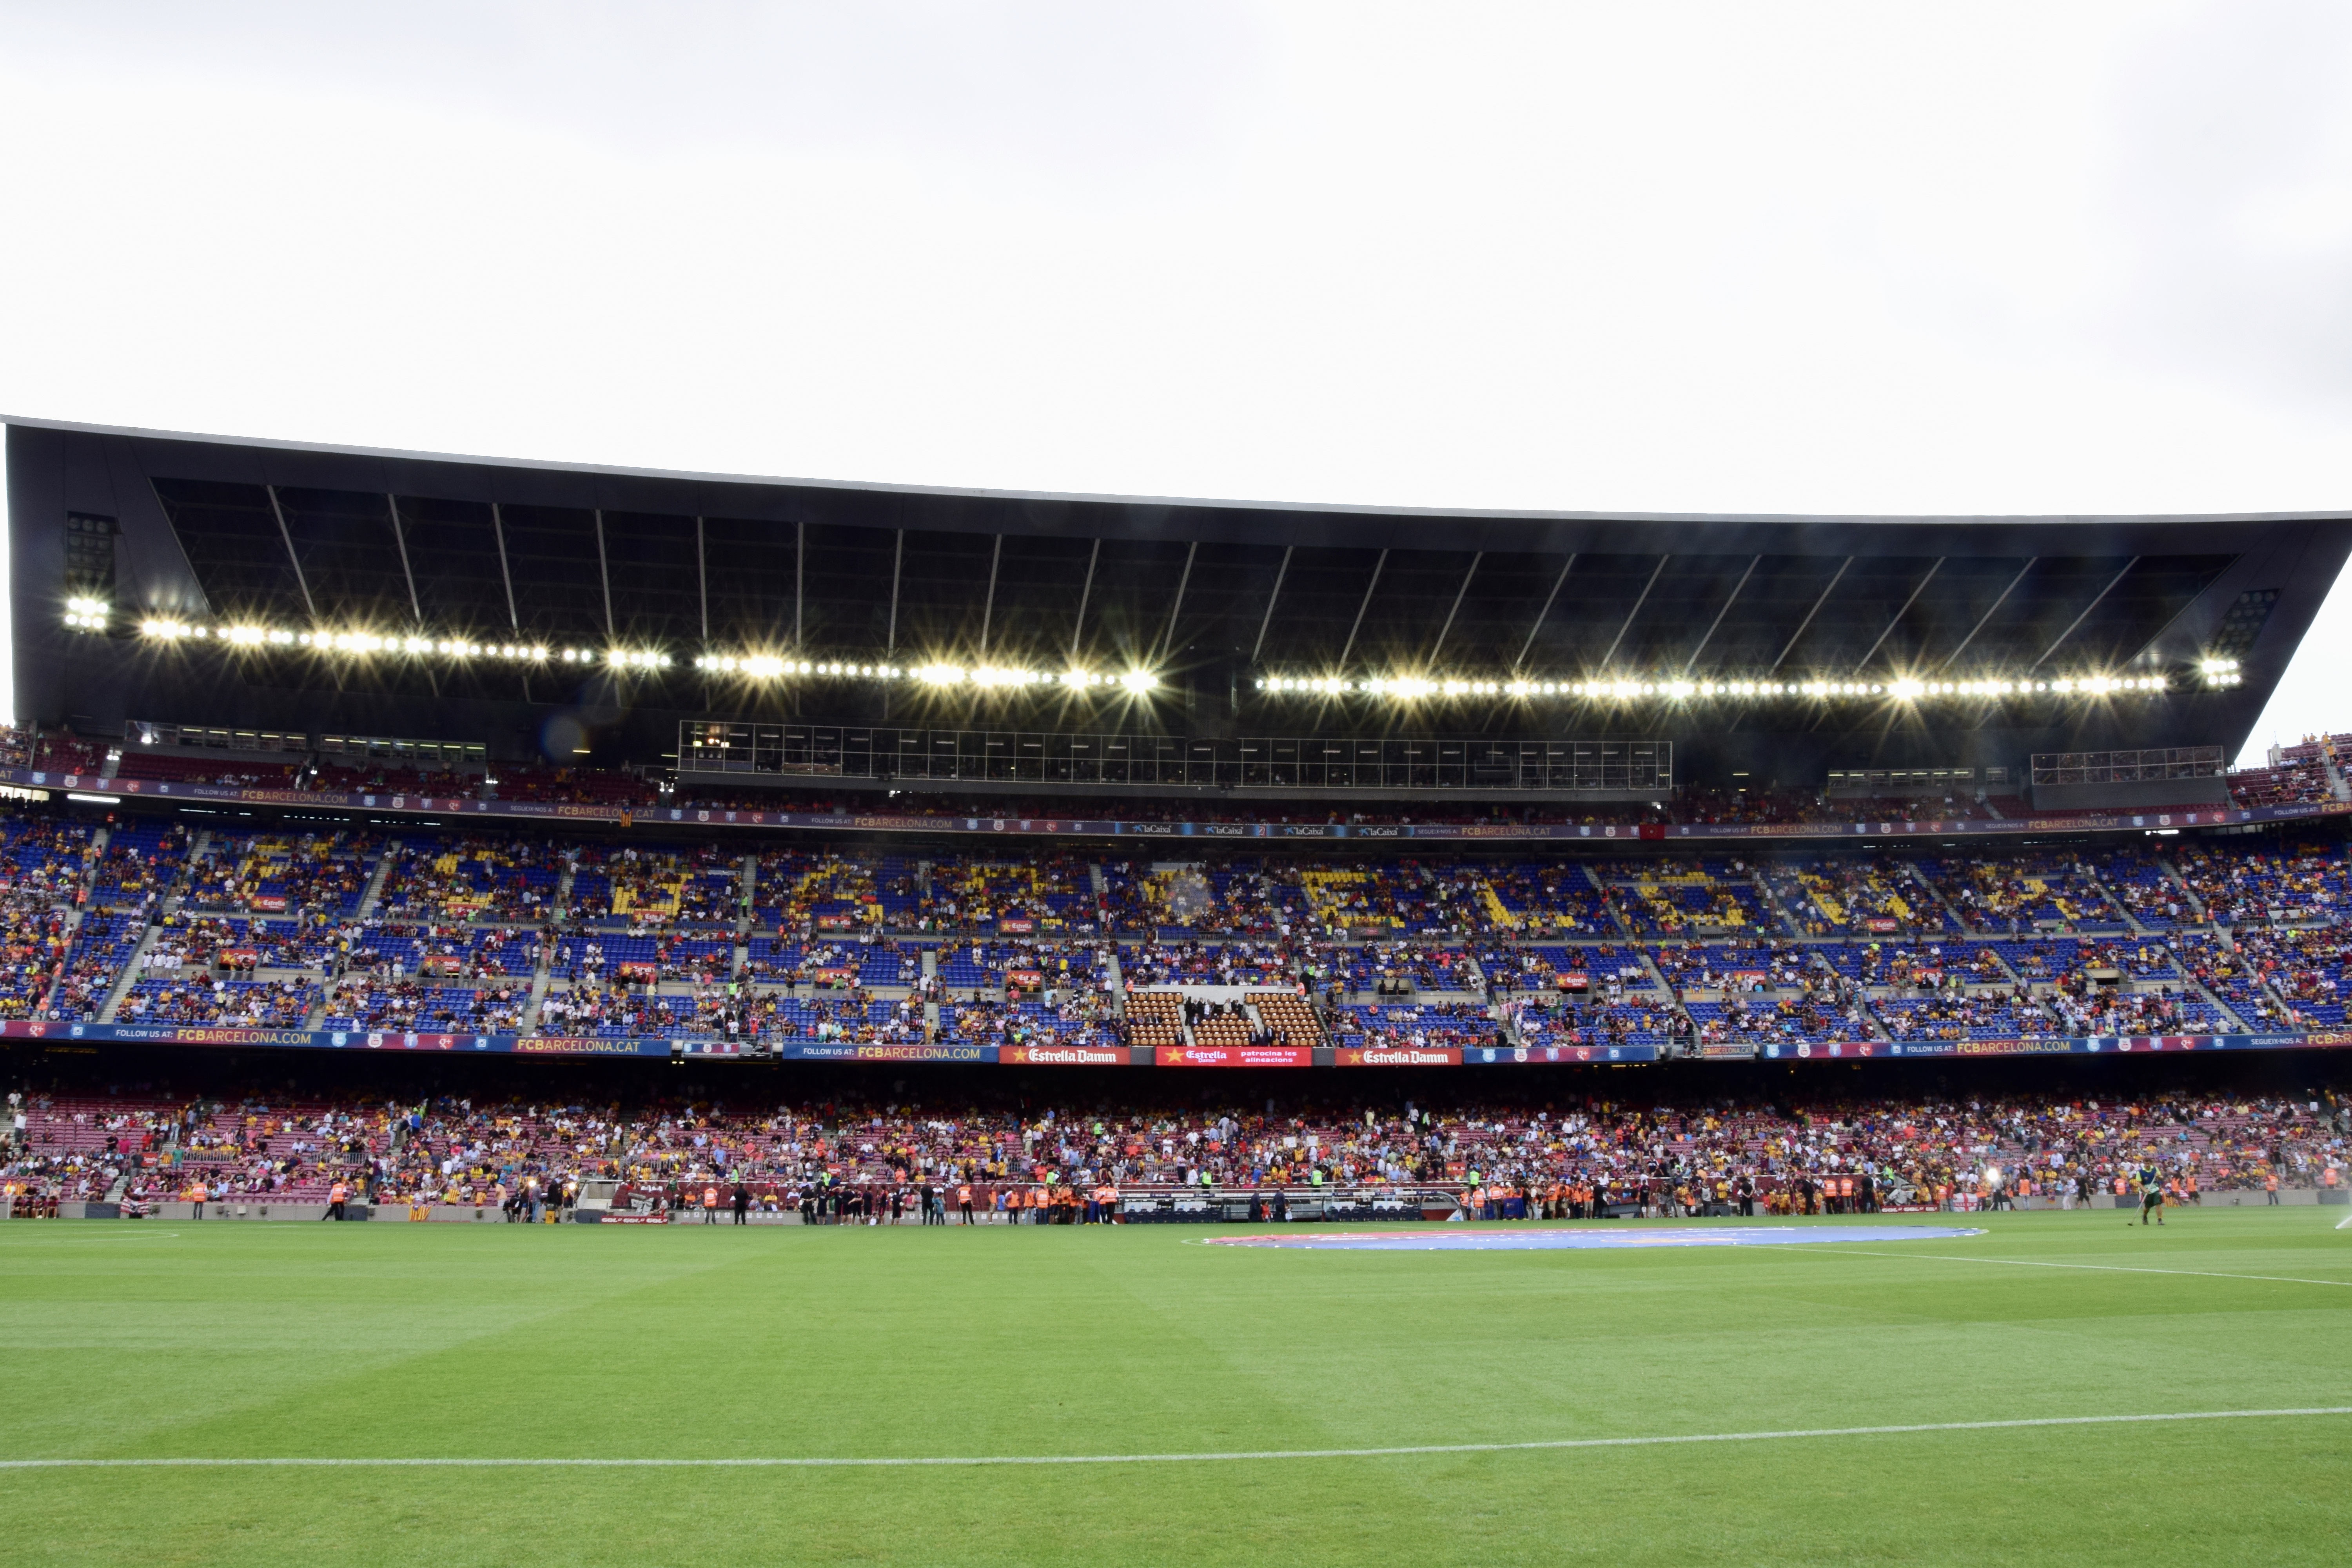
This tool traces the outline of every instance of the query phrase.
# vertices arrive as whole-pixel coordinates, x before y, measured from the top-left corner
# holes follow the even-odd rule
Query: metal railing
[[[2034,753],[2031,760],[2031,780],[2037,785],[2147,783],[2221,777],[2225,772],[2223,748],[2215,745],[2060,753]]]

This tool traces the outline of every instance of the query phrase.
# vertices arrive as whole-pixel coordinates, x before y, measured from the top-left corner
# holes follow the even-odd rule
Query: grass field
[[[2178,1210],[2161,1232],[2109,1213],[1985,1216],[1986,1237],[1933,1242],[1671,1251],[1340,1254],[1203,1247],[1202,1229],[646,1228],[23,1222],[0,1226],[0,1458],[989,1457],[1132,1455],[1492,1443],[2352,1405],[2352,1237],[2331,1209]],[[0,1469],[0,1561],[154,1563],[2262,1563],[2338,1562],[2352,1533],[2352,1415],[1445,1454],[940,1468],[118,1468]]]

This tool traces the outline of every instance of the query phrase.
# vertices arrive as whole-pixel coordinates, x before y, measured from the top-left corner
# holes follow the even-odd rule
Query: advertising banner
[[[1211,1068],[1301,1068],[1312,1066],[1312,1047],[1160,1047],[1156,1053],[1156,1065],[1166,1067]]]
[[[2063,1037],[2032,1037],[1974,1039],[1956,1042],[1958,1056],[1977,1057],[2048,1054],[2062,1054],[2071,1049],[2071,1043]]]
[[[1098,1066],[1145,1065],[1202,1068],[1307,1068],[1318,1053],[1305,1047],[1163,1047],[1155,1053],[1119,1046],[1047,1044],[1011,1047],[959,1042],[865,1043],[788,1039],[766,1047],[704,1037],[539,1036],[282,1028],[180,1023],[105,1024],[21,1019],[0,1022],[0,1040],[230,1047],[466,1053],[580,1058],[685,1056],[799,1060]],[[2079,1054],[2089,1055],[2342,1048],[2352,1047],[2352,1029],[2300,1033],[2146,1037],[2018,1037],[1968,1041],[1723,1042],[1702,1048],[1700,1057],[1725,1059],[1754,1055],[1776,1062],[1851,1062],[1866,1059]],[[1356,1068],[1429,1066],[1635,1064],[1659,1059],[1651,1045],[1539,1045],[1467,1047],[1343,1047],[1330,1053],[1329,1065]]]
[[[2141,1037],[2039,1037],[1957,1040],[1832,1042],[1764,1045],[1762,1054],[1772,1060],[1833,1061],[1870,1058],[1997,1057],[2029,1055],[2088,1055],[2326,1048],[2352,1046],[2352,1031],[2336,1030],[2303,1033]]]
[[[280,1029],[189,1024],[104,1024],[17,1020],[0,1024],[0,1038],[104,1043],[307,1049],[432,1051],[559,1056],[667,1056],[671,1052],[668,1040],[657,1037],[614,1038],[425,1033],[383,1031]]]
[[[583,1058],[596,1057],[668,1056],[670,1043],[661,1038],[606,1038],[588,1037],[557,1037],[542,1036],[516,1039],[509,1048],[515,1054]]]
[[[2261,1034],[2200,1036],[2131,1037],[2093,1037],[2068,1042],[2070,1047],[2089,1054],[2228,1050],[2255,1050],[2339,1047],[2352,1044],[2352,1031],[2321,1030],[2296,1034]]]
[[[1126,1047],[1052,1044],[1044,1045],[1004,1046],[998,1049],[997,1059],[1001,1065],[1069,1066],[1131,1066],[1131,1051]]]
[[[997,1046],[951,1042],[860,1043],[835,1041],[793,1040],[777,1043],[774,1054],[784,1059],[845,1061],[995,1063],[998,1059]]]
[[[328,1041],[322,1033],[298,1029],[258,1028],[187,1024],[102,1025],[38,1020],[13,1020],[0,1025],[0,1038],[301,1048],[323,1045]]]
[[[1464,1066],[1551,1064],[1570,1065],[1654,1062],[1658,1058],[1656,1047],[1645,1045],[1538,1045],[1535,1046],[1475,1047],[1463,1051]]]
[[[1850,1060],[1877,1057],[1959,1054],[1955,1041],[1896,1042],[1864,1040],[1832,1042],[1766,1042],[1759,1047],[1763,1058],[1775,1060]]]

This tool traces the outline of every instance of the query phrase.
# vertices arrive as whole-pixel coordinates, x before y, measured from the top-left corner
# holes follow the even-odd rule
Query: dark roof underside
[[[2073,744],[2240,743],[2352,547],[2345,518],[1672,518],[1409,511],[957,492],[618,472],[18,425],[10,429],[20,711],[50,720],[293,723],[304,713],[421,733],[527,732],[553,707],[623,708],[643,720],[637,750],[677,715],[1098,727],[1105,719],[986,700],[805,684],[753,689],[694,672],[698,653],[795,652],[813,659],[982,662],[1157,668],[1176,695],[1139,721],[1192,732],[1652,733],[1704,744],[1729,731],[1778,734],[1835,761]],[[1314,710],[1254,693],[1259,676],[1340,674],[1345,673],[1791,680],[2164,672],[2179,694],[2151,708],[1986,712],[1916,723],[1780,704],[1742,715],[1435,703],[1412,713],[1352,702]],[[329,670],[305,652],[247,654],[226,665],[174,665],[133,644],[102,667],[57,628],[68,586],[67,519],[77,512],[116,520],[114,602],[121,611],[588,647],[658,646],[677,663],[624,693],[590,694],[574,677],[491,663],[385,659]],[[2193,690],[2197,661],[2218,652],[2244,661],[2244,684],[2223,693]]]

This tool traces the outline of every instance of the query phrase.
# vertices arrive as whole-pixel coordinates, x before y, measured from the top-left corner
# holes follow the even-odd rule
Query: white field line
[[[2101,1426],[2352,1415],[2352,1406],[2315,1407],[2067,1416],[1722,1433],[1370,1447],[1109,1455],[859,1458],[30,1458],[0,1460],[0,1470],[61,1469],[305,1468],[906,1468],[1158,1464],[1378,1458],[1632,1447]]]
[[[2197,1277],[2263,1282],[2290,1283],[2352,1289],[2352,1280],[2249,1275],[2240,1273],[2132,1266],[2096,1265],[2036,1260],[2023,1260],[1912,1251],[1895,1252],[1841,1246],[1836,1255],[1869,1256],[2031,1268]]]

